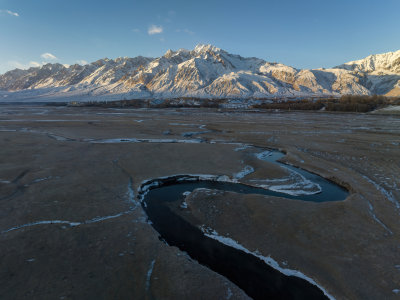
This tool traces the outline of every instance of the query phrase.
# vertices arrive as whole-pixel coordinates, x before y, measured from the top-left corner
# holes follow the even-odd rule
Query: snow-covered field
[[[400,114],[400,105],[393,105],[374,111],[374,113],[381,113],[396,114]]]

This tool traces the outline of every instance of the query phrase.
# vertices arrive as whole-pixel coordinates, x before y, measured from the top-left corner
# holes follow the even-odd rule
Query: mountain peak
[[[197,53],[204,53],[208,51],[216,52],[220,52],[221,50],[221,49],[210,44],[197,44],[193,51]]]
[[[172,57],[175,52],[173,50],[169,49],[168,49],[164,55],[164,57],[168,58]]]
[[[191,53],[189,52],[191,51],[181,48],[180,49],[176,51],[170,50],[172,49],[167,50],[165,54],[162,56],[164,57],[168,59],[169,59],[174,56],[179,56],[181,55],[186,56]]]
[[[348,62],[337,67],[348,70],[352,70],[362,72],[379,72],[400,73],[400,50],[397,51],[370,55],[362,59]]]

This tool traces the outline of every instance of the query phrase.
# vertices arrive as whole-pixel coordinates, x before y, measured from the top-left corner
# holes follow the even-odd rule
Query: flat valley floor
[[[400,289],[400,116],[365,114],[344,114],[320,112],[292,112],[220,111],[209,109],[119,109],[0,105],[0,299],[247,299],[246,294],[227,279],[193,260],[185,253],[164,243],[149,222],[137,198],[139,187],[144,180],[178,174],[203,174],[224,175],[249,184],[256,178],[271,180],[286,176],[284,169],[256,159],[243,150],[248,145],[280,150],[287,153],[283,160],[346,186],[351,192],[345,201],[316,203],[265,196],[199,190],[187,196],[186,207],[173,209],[196,225],[211,228],[223,236],[228,237],[251,251],[274,259],[282,267],[298,270],[310,277],[337,299],[399,299]],[[241,172],[251,165],[254,173]]]

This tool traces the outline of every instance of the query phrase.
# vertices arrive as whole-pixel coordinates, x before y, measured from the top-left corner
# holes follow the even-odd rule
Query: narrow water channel
[[[175,246],[188,253],[190,257],[225,277],[242,289],[246,294],[254,299],[324,299],[328,298],[320,288],[304,279],[294,276],[288,276],[273,268],[257,257],[221,243],[214,239],[205,236],[203,232],[172,211],[165,203],[172,202],[184,202],[184,192],[190,192],[198,188],[214,189],[245,194],[256,194],[276,196],[291,199],[319,202],[344,200],[349,193],[339,186],[314,174],[301,170],[303,176],[311,180],[317,180],[322,189],[320,193],[309,195],[303,195],[295,196],[238,183],[204,180],[200,177],[192,176],[177,176],[161,179],[156,179],[145,184],[153,183],[151,188],[142,190],[142,205],[152,225],[159,233],[161,238],[171,246]],[[279,155],[272,158],[275,162]],[[296,168],[296,173],[300,170]]]

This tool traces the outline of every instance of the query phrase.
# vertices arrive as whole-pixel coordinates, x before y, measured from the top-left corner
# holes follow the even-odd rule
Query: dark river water
[[[275,196],[302,201],[322,202],[327,201],[340,201],[345,199],[348,193],[345,189],[319,176],[297,168],[291,167],[308,179],[320,185],[322,190],[319,194],[295,196],[237,183],[221,182],[209,180],[199,180],[195,177],[185,176],[177,176],[166,179],[157,179],[153,181],[159,184],[150,189],[144,196],[142,204],[153,226],[159,233],[161,238],[171,246],[175,246],[184,251],[192,258],[228,279],[242,289],[246,294],[254,299],[324,299],[328,298],[320,288],[299,277],[286,275],[268,265],[258,257],[226,245],[212,238],[208,237],[198,228],[192,225],[170,209],[166,203],[171,202],[183,202],[185,197],[182,193],[199,188],[203,188],[234,192],[244,194],[258,194]],[[269,159],[276,161],[281,155]]]

